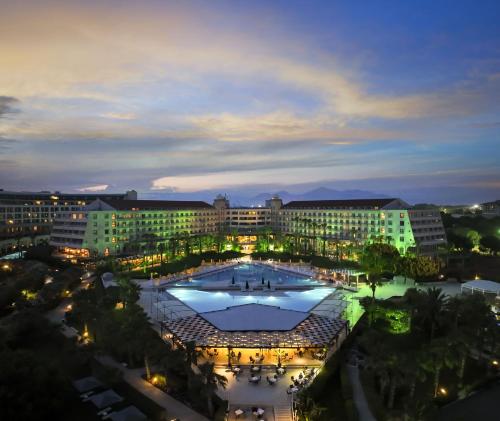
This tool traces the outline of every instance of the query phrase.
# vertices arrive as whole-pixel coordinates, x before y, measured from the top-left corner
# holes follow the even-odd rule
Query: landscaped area
[[[5,340],[2,352],[24,354],[42,344],[22,342],[17,320],[29,320],[61,303],[49,318],[58,321],[66,310],[66,324],[78,332],[73,340],[65,338],[56,330],[49,334],[59,337],[47,353],[57,353],[63,363],[53,367],[60,380],[62,396],[71,395],[68,402],[92,418],[96,413],[72,391],[71,381],[85,376],[94,375],[103,385],[95,393],[110,389],[124,399],[112,409],[117,412],[132,404],[151,419],[160,419],[165,410],[122,379],[122,369],[106,368],[102,354],[127,370],[140,370],[149,383],[203,416],[215,419],[233,418],[274,420],[293,412],[301,420],[329,420],[356,419],[360,407],[358,377],[366,398],[367,410],[378,419],[429,419],[446,403],[466,395],[498,375],[498,329],[495,318],[483,296],[477,294],[461,295],[460,283],[437,282],[439,265],[427,257],[401,256],[395,249],[384,243],[375,242],[351,252],[356,261],[337,256],[296,255],[272,251],[254,253],[252,261],[235,251],[218,252],[201,250],[201,254],[169,256],[169,262],[154,263],[164,257],[144,257],[134,268],[130,260],[105,260],[95,268],[96,277],[82,282],[83,269],[68,264],[58,266],[39,250],[36,255],[41,259],[11,262],[3,270],[4,315],[3,325],[17,340]],[[62,398],[52,411],[67,411],[66,398]],[[40,352],[30,364],[42,364],[45,352]],[[74,361],[68,354],[74,353],[83,357]],[[44,332],[49,327],[37,326],[32,328]],[[16,360],[18,356],[8,354],[6,358]]]

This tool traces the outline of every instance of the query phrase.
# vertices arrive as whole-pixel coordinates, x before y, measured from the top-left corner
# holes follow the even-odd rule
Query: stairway
[[[275,406],[274,409],[274,415],[275,421],[292,421],[291,408],[288,406]]]

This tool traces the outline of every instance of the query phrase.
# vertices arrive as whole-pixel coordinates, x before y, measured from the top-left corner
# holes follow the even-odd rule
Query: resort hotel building
[[[93,256],[137,254],[149,248],[162,244],[167,248],[172,238],[191,237],[206,235],[231,235],[241,246],[241,251],[249,253],[254,250],[257,236],[267,231],[268,235],[325,240],[332,243],[361,245],[369,241],[380,240],[392,244],[403,254],[409,251],[425,255],[436,255],[439,247],[446,243],[445,232],[438,209],[415,209],[400,199],[376,199],[293,201],[285,204],[277,197],[268,200],[264,207],[232,208],[225,197],[218,196],[212,205],[202,201],[119,200],[102,197],[75,211],[69,209],[56,215],[49,243],[68,252],[73,251],[79,255],[89,257]]]
[[[0,256],[49,240],[54,220],[63,213],[80,211],[87,205],[99,198],[107,200],[137,199],[137,192],[131,191],[121,194],[92,194],[88,193],[72,194],[45,191],[37,192],[24,192],[6,191],[0,188]]]

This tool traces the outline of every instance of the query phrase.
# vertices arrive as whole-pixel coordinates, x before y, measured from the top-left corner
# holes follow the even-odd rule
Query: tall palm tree
[[[441,372],[444,367],[451,368],[456,365],[456,361],[450,353],[448,344],[445,339],[436,339],[427,347],[426,352],[421,354],[420,362],[423,369],[433,375],[434,380],[433,383],[433,396],[437,398],[438,392]]]
[[[196,345],[194,341],[190,341],[185,343],[186,365],[191,368],[191,364],[197,365],[198,361],[198,357],[199,357],[201,353],[196,349]]]
[[[438,327],[444,312],[447,298],[441,289],[433,287],[426,290],[422,295],[421,305],[418,310],[423,322],[429,325],[429,338],[431,342],[435,336],[435,332]]]
[[[209,415],[213,416],[214,412],[213,403],[213,398],[219,386],[225,389],[227,384],[227,378],[224,376],[219,374],[214,371],[214,363],[207,362],[199,366],[200,374],[203,386],[202,390],[204,395],[207,400],[207,407]]]

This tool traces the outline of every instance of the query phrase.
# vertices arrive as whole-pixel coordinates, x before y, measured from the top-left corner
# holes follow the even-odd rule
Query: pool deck
[[[249,264],[238,260],[233,260],[228,263],[204,265],[191,272],[172,276],[166,276],[159,278],[146,280],[134,279],[134,281],[140,285],[144,290],[170,287],[174,287],[173,283],[184,281],[194,277],[203,275],[208,276],[213,275],[220,272],[243,264]],[[311,270],[309,265],[296,265],[278,264],[273,262],[261,261],[252,261],[250,264],[261,266],[286,273],[296,276],[304,276],[310,278],[315,278],[314,281],[319,281],[316,277],[316,273],[312,270]],[[313,286],[322,286],[320,284]],[[326,281],[323,282],[328,285]]]

